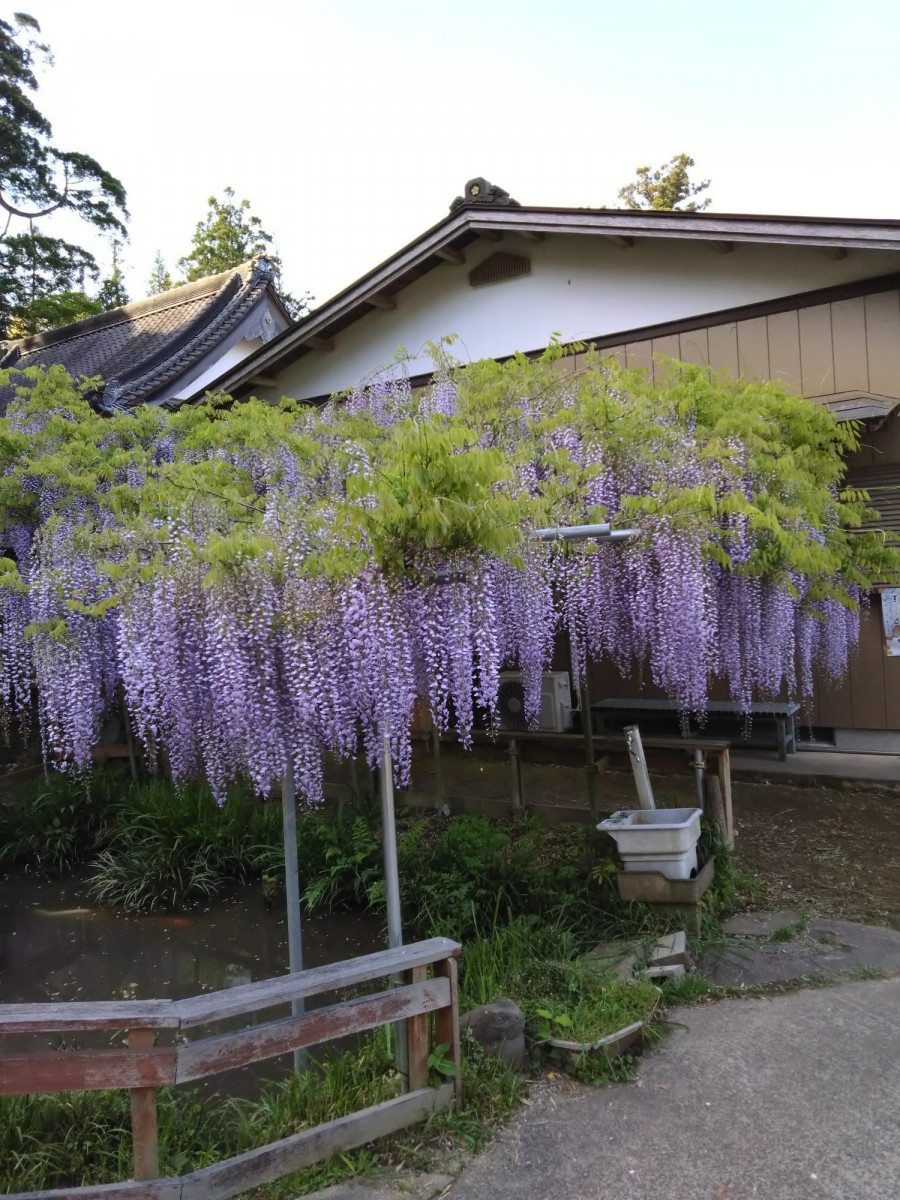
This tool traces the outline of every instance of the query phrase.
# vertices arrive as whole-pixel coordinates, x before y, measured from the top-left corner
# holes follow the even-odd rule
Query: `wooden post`
[[[444,804],[444,790],[442,766],[440,740],[440,733],[436,726],[433,726],[432,731],[433,752],[435,781],[435,809],[440,810]]]
[[[724,812],[727,835],[725,844],[730,848],[734,846],[735,841],[730,762],[730,750],[726,747],[718,750],[718,775],[724,806]]]
[[[455,958],[447,958],[435,964],[435,974],[447,977],[450,983],[451,997],[451,1005],[435,1011],[435,1039],[438,1044],[449,1046],[455,1067],[454,1087],[455,1107],[458,1111],[462,1105],[462,1066],[459,1019],[458,978],[457,962]]]
[[[156,1089],[152,1087],[130,1089],[133,1142],[133,1174],[135,1180],[149,1180],[159,1178],[159,1169]],[[128,1046],[136,1050],[152,1049],[156,1032],[151,1029],[135,1029],[128,1032]]]
[[[511,738],[509,742],[511,801],[514,810],[521,810],[523,803],[523,795],[520,752],[518,743],[515,738]]]
[[[703,779],[703,785],[706,803],[705,808],[708,816],[716,826],[724,845],[729,845],[727,823],[724,811],[723,798],[719,778],[712,775],[706,775]]]
[[[589,686],[586,676],[580,682],[580,698],[582,731],[584,739],[585,759],[585,771],[590,812],[593,820],[598,821],[600,816],[599,805],[598,786],[593,738],[593,731]]]
[[[428,1086],[429,1022],[427,1012],[410,1018],[406,1021],[408,1044],[408,1070],[409,1090],[414,1091]],[[427,980],[427,966],[416,966],[407,973],[407,983],[417,983]]]

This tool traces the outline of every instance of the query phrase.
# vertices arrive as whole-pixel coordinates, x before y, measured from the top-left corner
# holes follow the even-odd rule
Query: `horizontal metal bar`
[[[637,530],[632,529],[614,530],[609,523],[573,526],[551,527],[532,531],[532,536],[544,541],[573,541],[593,539],[616,540],[621,540],[636,536]]]

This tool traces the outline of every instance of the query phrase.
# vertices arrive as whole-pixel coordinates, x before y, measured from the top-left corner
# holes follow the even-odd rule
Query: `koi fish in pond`
[[[84,907],[55,910],[40,908],[33,909],[36,916],[54,919],[70,919],[109,918],[111,913],[103,910]],[[177,929],[184,928],[192,924],[192,918],[187,916],[171,916],[155,914],[140,916],[129,915],[129,919],[145,925],[150,925],[166,929]]]

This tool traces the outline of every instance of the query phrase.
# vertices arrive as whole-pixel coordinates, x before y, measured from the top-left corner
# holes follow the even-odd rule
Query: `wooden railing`
[[[19,1193],[8,1200],[222,1200],[396,1131],[462,1099],[456,959],[461,947],[448,939],[438,938],[321,967],[182,1000],[0,1005],[0,1034],[128,1032],[124,1048],[0,1053],[0,1095],[122,1088],[130,1090],[135,1178],[129,1182]],[[159,1178],[156,1089],[199,1080],[224,1071],[397,1021],[404,1021],[408,1047],[408,1090],[398,1097],[180,1177]],[[155,1045],[161,1030],[174,1034],[392,976],[396,985],[304,1013],[173,1045]],[[429,1014],[434,1012],[434,1042],[447,1045],[456,1068],[455,1080],[438,1087],[429,1086]]]

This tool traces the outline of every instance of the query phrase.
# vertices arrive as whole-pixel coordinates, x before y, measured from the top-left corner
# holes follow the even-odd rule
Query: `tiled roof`
[[[265,260],[254,260],[231,270],[48,332],[0,345],[0,368],[63,365],[73,377],[100,376],[103,382],[97,393],[106,408],[111,405],[131,407],[149,400],[167,384],[181,376],[223,339],[250,311],[273,280],[271,270]],[[4,410],[14,388],[0,388],[0,413]]]

